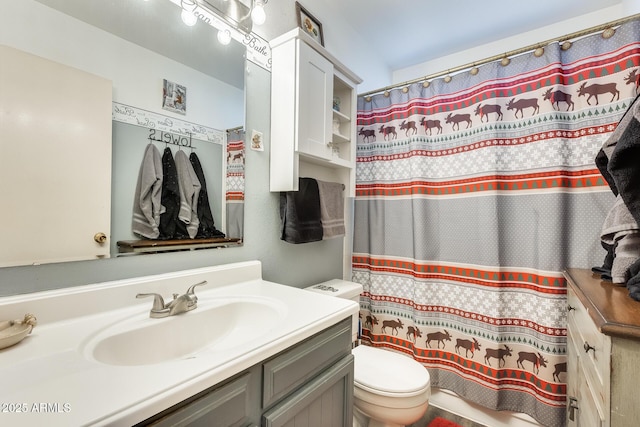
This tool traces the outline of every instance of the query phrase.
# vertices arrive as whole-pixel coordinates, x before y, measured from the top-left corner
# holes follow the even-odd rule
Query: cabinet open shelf
[[[346,136],[343,135],[339,133],[334,132],[332,135],[333,135],[333,142],[336,143],[349,143],[350,141],[350,139]]]
[[[347,169],[351,169],[355,166],[350,161],[343,159],[339,157],[334,157],[330,159],[320,158],[306,154],[300,152],[300,160],[306,161],[305,162],[332,169],[340,168]]]
[[[333,115],[341,120],[341,122],[350,122],[350,117],[341,112],[337,110],[333,109]]]

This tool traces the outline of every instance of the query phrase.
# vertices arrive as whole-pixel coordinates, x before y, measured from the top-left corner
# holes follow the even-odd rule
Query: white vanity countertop
[[[66,426],[101,425],[130,426],[144,420],[169,407],[248,368],[358,312],[356,303],[262,280],[260,263],[256,261],[193,270],[12,297],[0,298],[0,320],[20,319],[28,312],[38,317],[38,324],[30,335],[18,344],[0,351],[0,425],[23,426]],[[138,292],[158,292],[168,299],[173,292],[183,294],[189,286],[206,279],[209,284],[195,289],[199,299],[196,310],[177,316],[190,316],[218,298],[277,299],[282,319],[267,332],[258,334],[245,344],[217,350],[215,346],[193,353],[186,357],[149,365],[127,366],[107,365],[92,358],[87,346],[94,337],[123,319],[141,317],[140,322],[169,322],[175,318],[151,319],[147,317],[153,299],[135,299]],[[166,336],[167,345],[171,345],[171,335]],[[213,328],[217,325],[201,325]]]

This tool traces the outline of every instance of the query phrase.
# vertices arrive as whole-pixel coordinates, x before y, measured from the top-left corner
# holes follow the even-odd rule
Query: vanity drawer
[[[583,375],[578,378],[578,397],[577,426],[601,427],[605,426],[605,410],[599,400],[599,396],[595,395],[595,393],[598,388],[589,385],[586,377]]]
[[[193,427],[207,427],[216,425],[234,427],[240,427],[252,425],[255,417],[252,408],[258,400],[254,398],[259,390],[256,386],[260,371],[251,370],[240,375],[229,382],[220,386],[217,385],[182,403],[164,412],[168,413],[139,424],[135,427],[147,426],[160,427],[186,426]]]
[[[340,426],[350,426],[353,422],[352,405],[344,403],[352,401],[353,387],[353,355],[347,355],[310,382],[303,386],[289,397],[280,402],[263,415],[262,426],[267,427],[294,427],[298,426],[313,427]]]
[[[600,332],[591,318],[587,310],[570,287],[567,291],[568,313],[568,327],[572,334],[576,353],[579,357],[584,376],[588,377],[588,381],[593,385],[592,392],[600,408],[609,407],[609,386],[611,359],[611,341],[609,337]]]
[[[319,374],[337,362],[351,351],[351,318],[348,318],[330,328],[311,337],[297,346],[278,355],[263,364],[263,408],[267,408]]]

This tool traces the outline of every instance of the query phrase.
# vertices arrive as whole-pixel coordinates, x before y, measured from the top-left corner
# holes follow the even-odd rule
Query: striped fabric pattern
[[[427,88],[421,83],[358,100],[358,130],[353,269],[353,280],[364,285],[361,309],[364,339],[368,344],[410,354],[429,369],[433,386],[449,389],[467,399],[491,409],[525,412],[547,427],[564,425],[566,398],[566,284],[561,272],[568,267],[588,268],[602,264],[605,254],[600,242],[600,229],[615,198],[594,163],[595,156],[635,97],[634,74],[640,70],[640,23],[634,20],[616,29],[615,35],[607,40],[597,34],[573,41],[571,49],[564,50],[557,44],[546,46],[542,57],[527,54],[512,58],[508,67],[497,63],[482,65],[477,74],[459,73],[448,84],[442,78],[431,81]]]

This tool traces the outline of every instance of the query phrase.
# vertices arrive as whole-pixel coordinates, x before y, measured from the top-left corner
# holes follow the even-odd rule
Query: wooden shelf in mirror
[[[159,240],[126,240],[117,242],[118,250],[119,254],[149,253],[153,253],[190,250],[220,247],[227,247],[240,246],[243,240],[239,238],[203,238],[201,239],[181,239]]]

